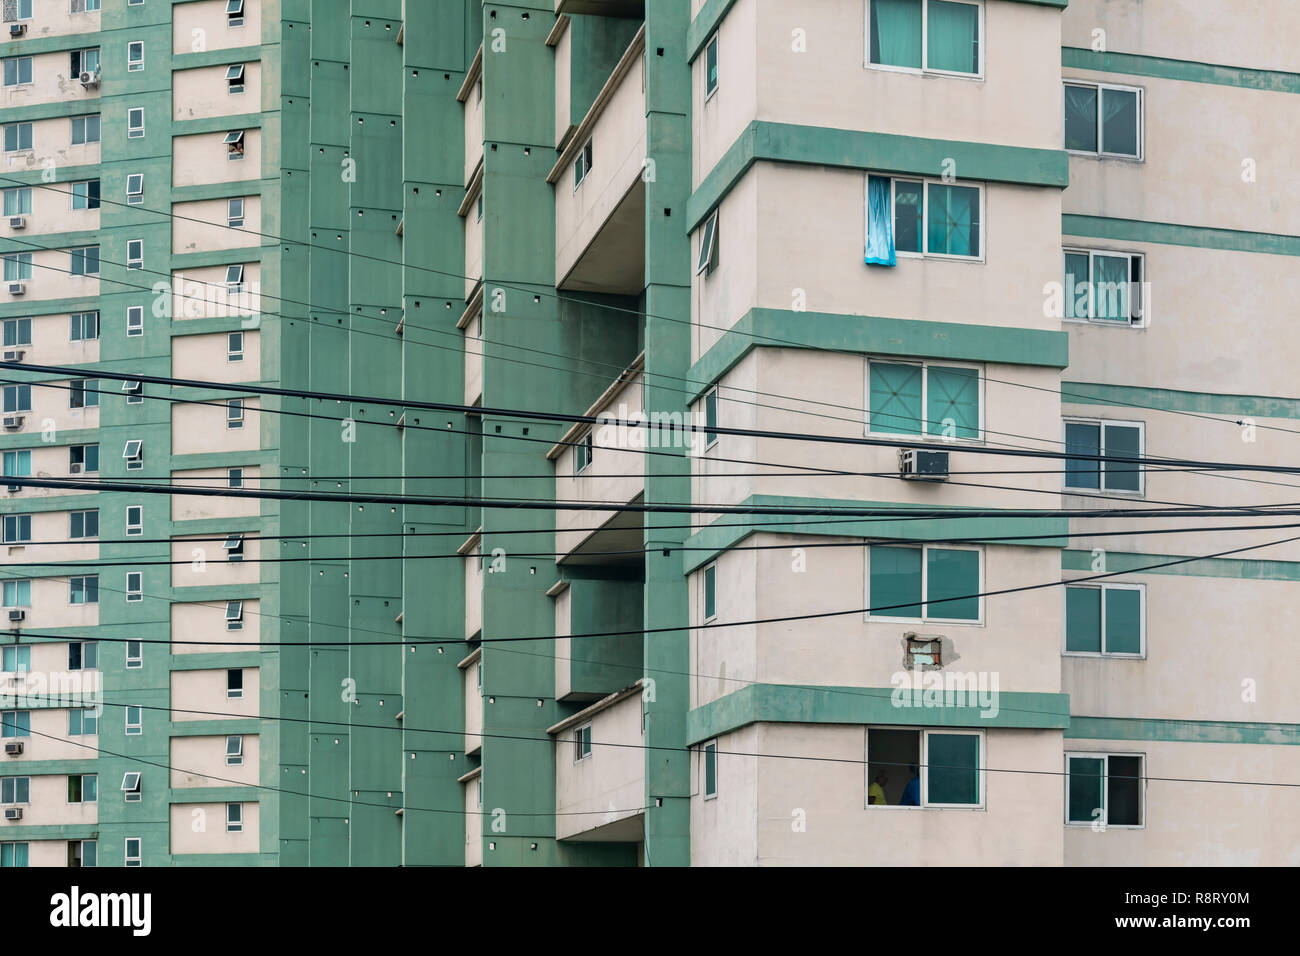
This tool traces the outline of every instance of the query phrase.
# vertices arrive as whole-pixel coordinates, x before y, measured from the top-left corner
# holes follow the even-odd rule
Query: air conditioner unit
[[[18,807],[5,808],[4,815],[5,821],[14,821],[21,820],[23,816],[23,810]]]
[[[10,282],[8,285],[8,293],[14,296],[20,296],[25,294],[25,284],[21,282]]]
[[[11,38],[24,36],[26,33],[27,27],[25,23],[15,23],[10,25],[9,31]]]
[[[24,749],[24,744],[21,742],[12,742],[8,743],[5,743],[4,748],[5,755],[10,756],[18,756],[22,754]]]
[[[25,610],[17,608],[10,608],[8,614],[8,616],[10,623],[22,623],[25,619]]]
[[[3,353],[3,360],[7,362],[21,362],[25,356],[25,351],[16,349],[14,350],[5,350]]]
[[[949,476],[949,453],[945,451],[938,451],[918,449],[900,449],[900,477],[907,479],[935,481],[946,481]]]
[[[5,415],[2,422],[4,429],[12,431],[20,429],[23,425],[24,419],[22,415]]]
[[[12,484],[7,485],[7,490],[9,494],[16,494],[21,491],[23,486]]]
[[[97,87],[100,82],[100,75],[98,71],[82,71],[79,76],[79,80],[83,87]]]
[[[17,215],[9,217],[9,227],[13,230],[23,230],[26,226],[26,217],[22,215]]]
[[[83,470],[83,465],[80,463],[71,463],[69,466],[69,474],[81,474]]]

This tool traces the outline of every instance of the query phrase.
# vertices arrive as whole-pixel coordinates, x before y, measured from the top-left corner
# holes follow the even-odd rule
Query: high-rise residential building
[[[1286,625],[1300,575],[1300,551],[1287,530],[1207,530],[1270,523],[1260,509],[1290,501],[1293,476],[1259,470],[1300,460],[1286,324],[1300,286],[1300,189],[1288,168],[1300,117],[1299,14],[1286,0],[807,0],[3,0],[3,215],[4,538],[0,864],[17,865],[1296,864],[1300,746]]]

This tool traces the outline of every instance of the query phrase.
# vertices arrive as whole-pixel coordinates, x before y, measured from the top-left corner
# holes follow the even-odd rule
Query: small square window
[[[224,544],[224,549],[227,555],[228,561],[235,562],[243,561],[244,555],[244,536],[241,534],[231,534],[227,538]]]
[[[223,141],[228,150],[227,160],[242,160],[244,156],[245,145],[244,141],[245,137],[245,130],[229,131],[225,136]]]
[[[593,144],[590,139],[578,154],[574,162],[574,189],[576,190],[591,172],[593,160]]]
[[[127,241],[127,269],[143,269],[143,241],[140,239],[132,239]]]
[[[706,48],[705,67],[705,79],[706,101],[717,91],[719,79],[719,36],[716,32],[709,40]]]
[[[1066,753],[1066,825],[1137,828],[1144,827],[1145,779],[1144,755],[1082,752]]]
[[[226,736],[225,759],[226,765],[231,766],[243,765],[243,736]]]
[[[136,380],[127,380],[122,383],[121,390],[127,397],[125,402],[129,405],[140,404],[143,402],[143,383]]]
[[[142,866],[142,840],[139,838],[127,838],[125,841],[124,852],[124,864],[128,867],[138,867]]]
[[[128,470],[140,470],[143,466],[143,444],[142,440],[135,439],[126,441],[124,446],[123,457],[126,462],[126,466]]]
[[[241,292],[245,274],[244,265],[240,264],[232,264],[227,267],[226,279],[227,291],[232,293]]]
[[[713,620],[716,616],[716,565],[709,565],[703,571],[703,605],[704,619],[706,623]]]
[[[226,604],[225,620],[227,630],[240,630],[243,626],[243,602],[237,601],[233,601]]]
[[[575,461],[574,474],[580,474],[590,466],[594,457],[594,431],[588,431],[575,445]]]
[[[242,468],[230,468],[228,471],[228,488],[239,488],[243,487],[243,483],[244,477]]]
[[[227,0],[226,9],[228,27],[238,27],[244,25],[244,0]]]
[[[228,66],[226,73],[227,89],[230,94],[243,93],[245,84],[245,66],[242,64]]]
[[[714,210],[706,220],[702,234],[696,268],[696,275],[707,274],[711,273],[717,265],[717,246],[719,210]]]

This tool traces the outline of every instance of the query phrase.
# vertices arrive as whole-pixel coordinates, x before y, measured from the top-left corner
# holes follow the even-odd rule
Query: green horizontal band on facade
[[[172,54],[170,69],[174,72],[197,68],[221,65],[242,64],[261,60],[262,48],[259,44],[253,46],[233,47],[195,52]]]
[[[1300,256],[1300,236],[1264,233],[1094,216],[1062,214],[1062,235],[1193,247],[1229,251],[1294,256]]]
[[[1063,736],[1068,739],[1144,741],[1280,745],[1300,746],[1300,724],[1130,718],[1110,718],[1073,716]]]
[[[691,366],[686,379],[695,386],[686,402],[697,401],[707,390],[755,348],[795,348],[867,355],[903,356],[1059,368],[1068,367],[1069,336],[1067,332],[845,314],[753,308],[743,316]]]
[[[196,134],[253,129],[260,129],[266,116],[272,114],[254,113],[213,116],[186,120],[172,121],[172,133],[174,137],[179,137]]]
[[[1069,161],[1065,151],[924,138],[888,133],[755,121],[750,123],[691,195],[687,205],[687,232],[694,231],[758,160],[921,176],[940,176],[953,162],[964,180],[1064,188],[1068,185]]]
[[[260,667],[262,654],[278,654],[278,648],[269,648],[264,651],[254,648],[248,651],[238,652],[215,652],[171,654],[167,665],[170,671],[191,671],[200,670]]]
[[[96,310],[100,308],[101,297],[97,294],[54,299],[28,300],[11,300],[0,304],[0,312],[4,317],[19,316],[33,318],[64,313]]]
[[[687,547],[704,549],[682,551],[684,573],[689,574],[755,533],[765,532],[827,537],[893,538],[920,541],[954,538],[1008,538],[998,544],[1063,548],[1067,542],[1068,519],[1064,517],[962,517],[962,507],[935,508],[944,515],[933,519],[901,519],[897,521],[874,519],[855,520],[830,514],[825,520],[809,517],[788,520],[778,516],[757,516],[749,522],[738,521],[736,514],[727,514],[692,535],[685,543]],[[876,502],[764,495],[750,495],[738,507],[786,507],[840,509],[848,507],[882,509],[915,507],[897,502]],[[1057,535],[1061,537],[1014,539],[1012,535]]]
[[[199,185],[195,186],[175,187],[171,188],[171,202],[175,204],[225,198],[240,198],[260,195],[263,189],[261,180],[237,180],[229,182]]]
[[[1124,406],[1174,412],[1192,412],[1233,417],[1300,419],[1300,399],[1274,397],[1188,392],[1165,389],[1062,381],[1061,386],[1062,404],[1103,405]]]
[[[1062,47],[1062,67],[1092,71],[1235,87],[1261,91],[1300,94],[1300,73],[1227,66],[1144,55],[1094,51],[1075,47]]]
[[[0,254],[7,255],[26,252],[36,254],[44,252],[65,252],[74,247],[97,246],[101,244],[102,231],[95,229],[61,233],[43,233],[31,240],[10,237],[0,238]],[[34,268],[32,280],[24,280],[34,284],[39,282],[41,272],[48,275],[51,270]],[[74,277],[98,280],[98,276]]]
[[[1061,693],[985,691],[991,699],[985,708],[971,701],[976,692],[958,691],[951,702],[938,707],[915,701],[911,689],[753,684],[687,712],[687,744],[694,745],[758,722],[814,724],[904,725],[908,726],[1061,730],[1070,725],[1069,695]]]
[[[1267,581],[1300,582],[1300,562],[1272,560],[1226,558],[1202,558],[1169,554],[1154,554],[1107,551],[1105,553],[1105,571],[1110,572],[1124,572],[1190,557],[1186,562],[1150,570],[1141,573]],[[1068,549],[1062,551],[1062,569],[1068,571],[1093,572],[1093,555],[1091,551]]]
[[[30,825],[6,826],[2,832],[4,841],[24,841],[29,842],[51,840],[91,840],[98,839],[100,835],[100,823],[79,823],[74,824]]]
[[[280,865],[281,859],[277,852],[263,853],[196,854],[174,853],[167,857],[167,864],[174,867],[243,867],[264,866],[271,867]]]
[[[53,179],[48,178],[51,171],[39,166],[28,169],[4,169],[0,176],[0,187],[8,188],[17,185],[47,186],[53,183],[61,183],[99,179],[102,174],[102,166],[98,163],[73,166],[60,166],[53,170]]]
[[[42,102],[18,106],[9,106],[5,108],[5,123],[30,122],[38,122],[57,119],[99,114],[101,106],[99,99],[82,100],[61,100]]]
[[[262,721],[257,716],[247,718],[231,718],[207,720],[194,720],[172,721],[169,733],[174,737],[223,736],[230,735],[255,735],[259,733]]]
[[[265,252],[275,252],[275,246],[251,246],[189,253],[180,253],[171,255],[171,266],[173,273],[193,269],[235,264],[261,263]]]
[[[216,803],[235,802],[256,802],[260,790],[254,785],[225,785],[212,787],[171,787],[168,791],[168,802],[174,804]]]

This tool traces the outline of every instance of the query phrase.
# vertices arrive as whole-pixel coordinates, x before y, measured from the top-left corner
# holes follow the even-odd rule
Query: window
[[[1140,254],[1098,250],[1067,249],[1064,253],[1065,271],[1063,287],[1064,315],[1066,319],[1094,321],[1099,323],[1141,326],[1143,322],[1142,286],[1144,269],[1144,257]]]
[[[96,74],[100,72],[100,48],[92,48],[70,51],[70,76],[75,79],[80,77],[81,73],[89,73]]]
[[[71,145],[83,145],[101,142],[101,119],[98,113],[71,117]]]
[[[710,39],[706,47],[705,68],[705,79],[706,101],[717,91],[719,79],[719,36],[716,32]]]
[[[242,198],[232,198],[228,200],[228,227],[235,228],[243,227],[245,223],[245,200]]]
[[[99,258],[99,246],[86,246],[84,247],[75,247],[69,250],[71,258],[70,274],[74,276],[96,276],[100,273]]]
[[[98,604],[98,575],[89,575],[87,576],[75,576],[70,578],[69,603],[73,605],[92,604]]]
[[[232,161],[237,160],[242,160],[244,157],[244,144],[245,130],[239,130],[237,131],[231,131],[226,134],[223,141],[228,148],[227,159]]]
[[[7,868],[28,868],[29,852],[29,844],[25,842],[6,842],[0,844],[0,867]],[[26,8],[30,11],[30,0]]]
[[[126,396],[126,404],[131,405],[143,404],[143,383],[137,380],[127,380],[122,383],[121,390]]]
[[[869,361],[867,406],[868,410],[867,433],[913,435],[949,439],[980,440],[982,436],[981,394],[982,388],[979,368],[965,366]]]
[[[10,544],[27,542],[31,540],[31,515],[5,515],[3,519],[3,543]]]
[[[574,163],[574,171],[575,177],[574,186],[575,190],[579,187],[591,170],[593,158],[593,144],[590,139],[578,153]]]
[[[128,72],[142,71],[144,68],[144,45],[143,41],[130,41],[128,44],[127,57],[127,68]]]
[[[0,737],[9,738],[30,737],[30,711],[5,711],[0,713]]]
[[[143,108],[129,108],[127,112],[128,124],[128,138],[139,138],[144,136],[145,130],[145,117]]]
[[[703,794],[705,799],[711,799],[716,797],[718,792],[717,767],[717,741],[713,740],[705,743],[702,748],[703,762]]]
[[[233,488],[239,488],[243,486],[243,468],[232,468],[228,470],[228,487]]]
[[[94,311],[73,313],[70,317],[70,341],[85,341],[99,339],[99,311]]]
[[[1144,756],[1136,754],[1066,753],[1066,825],[1090,825],[1097,823],[1109,827],[1142,827],[1144,823]]]
[[[226,806],[226,832],[242,832],[243,826],[243,821],[242,804],[236,803],[228,803]]]
[[[31,122],[22,122],[4,125],[4,148],[6,152],[26,151],[33,149],[33,126]],[[75,119],[74,122],[74,145],[78,142],[75,138]]]
[[[71,13],[96,12],[100,11],[101,7],[101,0],[71,0]]]
[[[239,362],[243,360],[244,356],[244,332],[231,332],[227,334],[227,358],[228,362]]]
[[[87,774],[77,775],[68,775],[68,803],[86,803],[97,802],[97,774]]]
[[[704,591],[703,600],[704,622],[712,621],[716,616],[716,565],[709,565],[703,571],[703,585]]]
[[[67,865],[74,868],[97,867],[97,840],[68,841],[68,856]]]
[[[244,25],[244,0],[227,0],[226,7],[226,11],[229,27],[236,27]]]
[[[20,477],[31,476],[31,450],[15,450],[3,452],[3,474],[7,477]]]
[[[982,618],[982,552],[977,548],[922,545],[872,545],[867,546],[867,619],[942,621],[957,623],[979,623]]]
[[[1143,494],[1144,482],[1141,463],[1132,459],[1142,458],[1144,443],[1144,425],[1139,422],[1120,422],[1096,420],[1067,420],[1065,424],[1066,455],[1090,456],[1086,458],[1067,458],[1065,464],[1065,489],[1116,491]],[[1126,458],[1130,461],[1111,460]]]
[[[718,388],[713,388],[705,395],[705,426],[706,448],[715,445],[718,440],[718,432],[711,430],[716,428],[718,424]]]
[[[228,699],[241,699],[243,696],[243,673],[242,669],[227,669],[227,689],[226,694]]]
[[[591,756],[592,751],[591,734],[592,726],[589,724],[575,729],[575,762]]]
[[[70,408],[76,409],[78,408],[95,407],[99,405],[99,393],[98,380],[92,379],[79,379],[69,382],[69,394]]]
[[[127,6],[136,5],[143,5],[146,0],[127,0]]]
[[[484,199],[481,191],[476,200],[476,221],[481,222],[483,215]]]
[[[100,179],[71,183],[72,210],[88,210],[100,208]]]
[[[228,66],[225,77],[227,82],[227,91],[231,94],[238,94],[244,92],[245,85],[245,68],[243,64],[237,64]]]
[[[233,631],[242,629],[243,623],[243,602],[239,601],[227,602],[225,617],[227,630]]]
[[[3,345],[7,347],[31,345],[31,333],[32,319],[28,318],[4,319],[3,328]]]
[[[4,86],[9,87],[30,84],[32,83],[32,56],[4,58]]]
[[[140,470],[143,466],[143,461],[142,440],[135,439],[126,441],[124,446],[123,457],[126,462],[126,468],[129,470]]]
[[[575,460],[574,473],[579,474],[586,470],[592,463],[594,456],[594,432],[589,431],[575,443]]]
[[[144,196],[144,176],[140,173],[131,173],[127,175],[126,188],[126,202],[129,204],[142,204]]]
[[[143,269],[143,241],[140,239],[130,239],[127,243],[127,269]]]
[[[68,646],[68,670],[92,670],[98,668],[98,641],[87,641],[85,642],[70,642]]]
[[[982,5],[964,0],[869,0],[869,41],[868,61],[871,66],[913,71],[921,71],[976,76],[982,75]]]
[[[893,179],[871,175],[868,179],[866,261],[871,264],[895,265],[895,255],[967,259],[982,259],[983,188],[979,186],[945,183],[938,180]]]
[[[73,539],[97,538],[99,534],[99,513],[97,509],[70,512],[70,526],[69,537]]]
[[[6,188],[3,193],[3,213],[6,217],[11,216],[30,214],[32,210],[32,189],[28,187]]]
[[[139,838],[126,838],[124,842],[124,865],[128,867],[138,867],[142,865],[142,840]]]
[[[126,601],[134,603],[142,601],[142,572],[128,572],[126,575]]]
[[[142,734],[142,707],[134,705],[128,705],[125,709],[125,735],[138,735]]]
[[[897,729],[872,727],[867,729],[867,806],[980,808],[984,802],[984,735],[978,731]]]
[[[1065,150],[1099,156],[1141,160],[1143,155],[1142,110],[1142,89],[1131,87],[1067,82],[1064,87]]]
[[[719,211],[715,209],[706,220],[701,238],[698,258],[695,271],[697,275],[708,274],[713,271],[717,263],[717,255],[718,223]]]
[[[225,759],[226,766],[238,766],[243,764],[243,736],[226,736]]]
[[[11,22],[32,19],[32,0],[4,0],[4,22]]]
[[[244,405],[242,399],[232,399],[227,404],[226,428],[231,429],[242,428],[244,420]]]
[[[140,802],[141,798],[141,782],[142,774],[139,772],[132,771],[124,773],[121,786],[121,790],[124,794],[124,802]]]
[[[1065,653],[1073,654],[1131,657],[1142,657],[1145,652],[1145,590],[1142,585],[1120,584],[1080,584],[1065,586]]]
[[[127,308],[126,336],[139,336],[143,334],[143,323],[144,311],[142,306],[131,306]]]
[[[126,649],[125,667],[128,669],[138,669],[142,668],[143,662],[143,643],[139,640],[127,640],[125,651]]]
[[[143,507],[139,505],[129,505],[126,509],[126,533],[129,537],[143,534]]]
[[[31,581],[27,579],[20,580],[8,579],[3,582],[3,607],[10,608],[31,607]]]
[[[32,253],[12,253],[4,256],[4,278],[6,282],[21,281],[28,281],[32,279],[33,272]]]
[[[243,264],[234,264],[227,267],[226,282],[228,292],[236,293],[242,291],[242,287],[244,280],[245,271]]]
[[[0,656],[0,671],[11,674],[18,673],[26,673],[30,671],[31,647],[26,645],[5,645]]]
[[[99,444],[69,445],[69,473],[74,474],[85,472],[90,473],[99,472]]]
[[[68,730],[69,736],[98,735],[98,715],[93,707],[86,709],[69,709],[68,714]]]
[[[7,385],[3,387],[3,410],[5,413],[31,411],[31,385]]]
[[[30,777],[23,777],[10,776],[0,778],[0,804],[25,804],[30,803]]]
[[[227,559],[232,562],[238,562],[243,560],[244,556],[244,536],[241,534],[230,534],[224,542],[224,549],[227,555]]]

